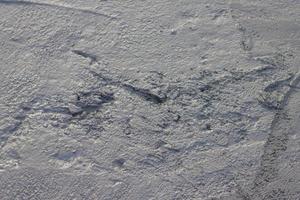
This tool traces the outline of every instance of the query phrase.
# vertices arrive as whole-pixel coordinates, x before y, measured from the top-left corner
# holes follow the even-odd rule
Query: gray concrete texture
[[[0,200],[214,200],[300,200],[300,0],[294,0],[23,0],[0,0]]]

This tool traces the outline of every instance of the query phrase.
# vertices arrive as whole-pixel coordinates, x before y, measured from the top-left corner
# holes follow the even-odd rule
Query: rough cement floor
[[[176,200],[300,200],[300,0],[43,0],[0,0],[0,200]]]

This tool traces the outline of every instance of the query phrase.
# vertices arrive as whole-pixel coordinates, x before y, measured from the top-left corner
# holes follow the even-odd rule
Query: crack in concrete
[[[95,77],[100,79],[105,82],[105,84],[109,85],[113,85],[123,89],[128,92],[132,94],[136,95],[147,101],[149,101],[153,103],[158,104],[164,103],[167,99],[166,97],[161,97],[153,93],[146,89],[140,88],[137,87],[129,84],[123,83],[121,82],[123,81],[116,81],[114,80],[87,68],[88,71]],[[99,65],[98,60],[96,55],[79,50],[72,50],[72,52],[82,57],[90,60],[89,66],[90,65],[95,64]]]
[[[264,188],[271,182],[275,180],[278,175],[278,170],[277,162],[280,155],[287,149],[287,145],[289,140],[289,129],[294,121],[291,121],[295,116],[287,110],[291,96],[295,92],[295,88],[300,82],[300,74],[298,73],[293,79],[290,83],[291,86],[285,95],[283,100],[280,106],[281,109],[277,112],[272,123],[271,128],[271,132],[265,144],[263,154],[261,158],[261,162],[260,167],[257,173],[254,181],[253,192],[252,196],[256,198],[260,195]],[[300,108],[300,104],[299,106],[295,106],[296,108]],[[296,113],[298,111],[291,110]],[[261,196],[258,198],[261,199]]]

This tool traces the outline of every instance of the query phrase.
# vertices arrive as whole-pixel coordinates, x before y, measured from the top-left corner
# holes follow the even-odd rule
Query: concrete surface
[[[300,86],[299,82],[300,50],[300,0],[100,0],[0,0],[0,182],[0,200],[7,200],[53,200],[108,200],[112,199],[131,200],[268,200],[300,200]]]

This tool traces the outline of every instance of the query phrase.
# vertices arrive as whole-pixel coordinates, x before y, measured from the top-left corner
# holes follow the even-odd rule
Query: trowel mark
[[[286,94],[281,104],[280,109],[276,114],[272,123],[271,129],[271,133],[268,138],[265,145],[263,154],[261,158],[261,164],[257,174],[254,181],[253,192],[253,196],[256,200],[256,198],[263,199],[262,195],[268,193],[264,190],[266,186],[277,178],[279,169],[278,166],[278,159],[281,154],[286,150],[289,138],[290,130],[297,122],[296,120],[299,116],[300,101],[293,101],[293,104],[290,103],[293,99],[298,97],[299,93],[299,89],[297,92],[297,87],[300,82],[300,76],[299,72],[291,82],[289,91]],[[280,195],[284,195],[283,193]]]
[[[31,111],[31,109],[30,105],[20,105],[20,108],[16,112],[13,117],[14,122],[8,126],[2,129],[0,129],[0,149],[4,147],[7,143],[9,139],[9,137],[13,135],[22,127],[23,123],[26,119],[27,118],[27,114]]]
[[[77,11],[78,12],[85,13],[97,16],[99,16],[111,19],[118,19],[114,16],[108,15],[109,14],[100,13],[98,12],[85,9],[77,8],[69,6],[61,5],[50,3],[45,3],[28,1],[8,0],[0,0],[0,4],[13,5],[33,6],[39,6],[50,7],[60,9]]]

